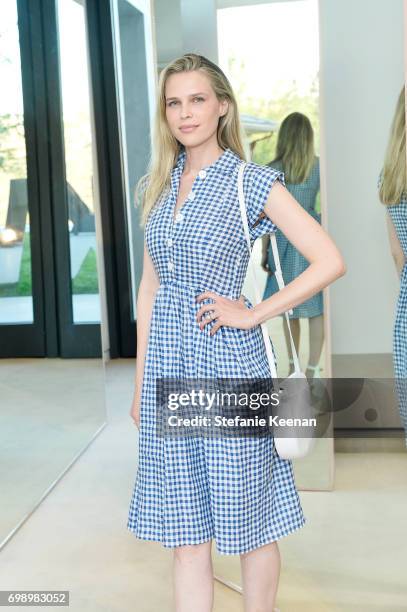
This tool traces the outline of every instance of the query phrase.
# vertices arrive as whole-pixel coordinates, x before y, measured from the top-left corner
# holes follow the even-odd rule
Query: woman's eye
[[[177,101],[170,101],[168,104],[168,106],[171,106],[177,103]]]
[[[200,97],[195,97],[194,100],[199,101],[204,101],[204,98]]]

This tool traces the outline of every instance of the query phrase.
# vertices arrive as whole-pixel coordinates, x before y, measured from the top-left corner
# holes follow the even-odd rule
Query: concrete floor
[[[151,612],[173,610],[171,590],[171,552],[157,543],[140,541],[126,529],[127,513],[137,465],[137,431],[128,414],[130,408],[129,385],[123,385],[121,373],[127,368],[125,379],[131,382],[131,368],[118,361],[107,368],[109,424],[54,488],[39,507],[0,552],[0,589],[70,590],[70,610],[77,612]],[[335,491],[299,491],[307,523],[301,530],[281,540],[282,568],[277,604],[282,612],[402,612],[407,610],[407,452],[335,453]],[[215,612],[243,611],[240,594],[215,581]],[[239,557],[218,555],[213,544],[215,574],[239,584]]]

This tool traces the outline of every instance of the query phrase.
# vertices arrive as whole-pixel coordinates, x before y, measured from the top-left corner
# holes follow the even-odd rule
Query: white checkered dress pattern
[[[295,483],[291,461],[281,459],[275,451],[273,435],[250,437],[158,437],[155,430],[157,377],[196,378],[271,377],[260,325],[247,330],[223,326],[211,337],[209,331],[215,322],[209,322],[201,332],[195,317],[203,303],[212,303],[211,297],[197,303],[194,298],[206,289],[235,300],[239,298],[246,274],[249,257],[240,215],[237,185],[237,171],[242,159],[230,149],[226,149],[216,161],[199,172],[190,193],[174,220],[173,215],[185,159],[185,151],[181,150],[171,174],[171,188],[152,210],[145,226],[145,240],[160,281],[153,305],[141,396],[138,468],[128,516],[128,529],[141,539],[159,541],[166,547],[201,543],[214,538],[219,553],[227,555],[243,553],[287,535],[303,526],[305,521]],[[283,173],[249,161],[244,174],[244,187],[252,245],[259,236],[277,229],[267,215],[253,228],[275,180],[285,181]],[[246,307],[254,308],[249,299],[245,296]]]

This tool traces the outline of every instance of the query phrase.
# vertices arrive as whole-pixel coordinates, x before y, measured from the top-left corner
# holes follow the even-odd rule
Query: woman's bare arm
[[[264,208],[266,214],[310,264],[308,268],[280,291],[258,304],[253,309],[257,325],[286,311],[302,303],[337,279],[345,274],[346,268],[342,255],[329,235],[317,221],[309,214],[303,208],[281,183],[276,182],[272,188]]]
[[[388,234],[391,252],[393,259],[394,260],[399,278],[401,278],[402,269],[405,263],[406,259],[401,245],[393,222],[389,213],[386,210],[386,215]]]
[[[138,291],[137,298],[137,353],[136,366],[135,389],[131,414],[132,418],[136,420],[137,427],[139,425],[139,409],[144,371],[144,366],[149,334],[152,311],[155,295],[159,285],[159,279],[145,243],[144,246],[143,271]]]

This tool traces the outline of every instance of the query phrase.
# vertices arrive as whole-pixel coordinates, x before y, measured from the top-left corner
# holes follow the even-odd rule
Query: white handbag
[[[312,413],[310,388],[305,375],[301,370],[298,356],[292,335],[288,313],[284,312],[289,330],[291,347],[294,364],[294,372],[284,381],[279,384],[275,362],[274,353],[265,322],[261,323],[261,327],[271,374],[273,381],[273,388],[279,394],[281,407],[288,413],[294,408],[297,415],[301,413],[304,417],[309,417]],[[315,445],[315,440],[314,436],[302,437],[295,436],[285,437],[274,436],[275,447],[280,457],[284,459],[290,459],[301,458],[308,454]],[[243,174],[246,161],[239,166],[238,175],[238,192],[242,220],[249,251],[251,255],[251,245],[243,187]],[[275,233],[273,232],[270,237],[276,269],[275,273],[277,282],[280,290],[285,286],[280,263]],[[255,295],[256,303],[261,303],[261,298],[254,265],[251,257],[249,263]],[[284,393],[290,385],[284,382],[294,378],[303,379],[295,394],[285,396]],[[297,386],[291,382],[291,387]],[[292,309],[287,312],[292,314]]]

